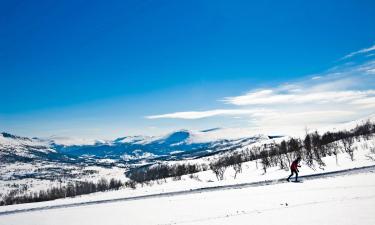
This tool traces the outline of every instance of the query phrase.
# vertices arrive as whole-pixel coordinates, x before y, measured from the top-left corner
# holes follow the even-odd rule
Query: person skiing
[[[294,173],[296,174],[295,181],[296,183],[298,180],[298,171],[299,173],[298,167],[302,167],[299,164],[300,160],[301,162],[301,157],[297,157],[297,159],[293,161],[290,167],[291,171],[291,173],[289,177],[287,179],[288,183],[291,177],[292,177]]]

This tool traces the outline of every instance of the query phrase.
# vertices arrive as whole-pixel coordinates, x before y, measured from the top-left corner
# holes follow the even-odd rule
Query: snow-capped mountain
[[[52,185],[56,185],[60,182],[69,182],[73,180],[93,180],[110,176],[121,177],[128,168],[152,164],[167,160],[179,160],[189,159],[212,155],[221,152],[239,148],[263,140],[268,140],[268,136],[249,136],[224,138],[225,129],[214,129],[203,131],[195,131],[181,130],[157,137],[141,136],[131,136],[123,137],[110,141],[91,141],[53,137],[54,138],[27,138],[5,133],[0,133],[0,181],[0,189],[3,189],[3,193],[12,190],[12,184],[16,182],[19,185],[27,184],[35,189]]]
[[[94,156],[98,158],[125,159],[125,161],[139,159],[155,159],[161,157],[164,159],[170,159],[201,156],[215,152],[241,147],[246,144],[250,144],[262,140],[271,138],[263,135],[251,135],[243,130],[223,129],[216,128],[202,131],[179,130],[159,137],[147,136],[129,136],[118,138],[112,141],[104,141],[86,145],[60,145],[53,141],[52,144],[57,151],[66,154],[77,156]]]
[[[124,172],[119,168],[124,166],[118,162],[114,168],[112,160],[101,160],[70,155],[65,154],[57,149],[53,141],[44,139],[22,137],[6,133],[0,133],[0,196],[13,190],[25,190],[30,189],[34,191],[55,185],[68,182],[75,180],[94,180],[100,177],[112,175],[121,176]]]
[[[0,133],[0,162],[4,163],[7,162],[28,162],[37,160],[48,161],[65,161],[70,159],[66,156],[60,153],[53,148],[48,141],[46,141],[36,138],[32,138],[22,137],[6,133]]]
[[[245,147],[254,143],[269,140],[279,136],[270,136],[254,134],[254,130],[243,128],[214,128],[205,130],[198,131],[182,129],[160,136],[129,136],[121,137],[111,141],[93,141],[89,142],[81,141],[76,142],[71,141],[69,145],[63,144],[56,139],[50,140],[51,144],[58,152],[75,156],[93,156],[97,158],[108,158],[117,160],[122,159],[126,161],[143,160],[153,160],[158,159],[169,160],[196,157],[200,157],[205,155],[214,154],[217,152],[241,148]],[[329,130],[344,129],[351,129],[358,125],[368,120],[375,121],[375,116],[371,115],[359,120],[341,124],[337,124],[336,126],[318,130],[324,132]]]
[[[126,136],[117,138],[113,140],[88,140],[77,138],[55,137],[43,138],[27,138],[5,133],[0,133],[0,154],[3,160],[29,160],[34,158],[57,159],[75,158],[76,159],[107,159],[130,162],[138,161],[171,160],[205,156],[214,154],[218,152],[242,148],[255,143],[261,142],[275,138],[275,136],[257,135],[251,130],[243,128],[215,128],[198,131],[182,129],[160,136]],[[368,120],[375,121],[375,114],[359,120],[358,120],[323,129],[321,131],[341,129],[351,129],[360,124]]]
[[[86,140],[74,138],[50,137],[52,138],[33,138],[21,137],[6,133],[1,133],[0,138],[0,147],[2,160],[31,160],[36,158],[46,160],[54,159],[59,160],[72,158],[77,159],[93,158],[98,159],[112,159],[121,161],[154,160],[162,159],[167,160],[198,157],[217,152],[241,147],[263,140],[267,140],[271,138],[263,135],[254,135],[248,132],[244,129],[222,129],[217,128],[200,131],[180,130],[160,136],[127,136],[118,138],[111,141],[95,140]]]

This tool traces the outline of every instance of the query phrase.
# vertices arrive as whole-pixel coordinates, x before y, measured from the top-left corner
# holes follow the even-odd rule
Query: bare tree
[[[242,164],[243,163],[239,162],[232,165],[232,166],[235,172],[234,179],[236,179],[237,174],[242,172]]]
[[[314,169],[314,165],[313,161],[314,159],[312,149],[311,139],[309,134],[306,134],[304,141],[305,155],[305,157],[306,163],[309,167]]]
[[[224,174],[227,168],[225,165],[224,165],[219,161],[215,162],[210,164],[210,168],[214,173],[216,176],[218,180],[223,180],[224,178]]]
[[[350,136],[347,137],[342,139],[341,140],[341,141],[343,145],[345,152],[349,154],[351,160],[354,161],[354,147],[353,149],[354,138]]]

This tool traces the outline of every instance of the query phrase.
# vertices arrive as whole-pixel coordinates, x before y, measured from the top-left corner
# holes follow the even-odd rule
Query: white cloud
[[[253,105],[289,104],[306,104],[304,103],[323,104],[332,103],[349,102],[360,99],[372,97],[375,93],[375,90],[357,91],[350,90],[346,91],[322,91],[318,92],[308,89],[299,93],[293,92],[288,92],[282,93],[277,90],[262,90],[248,93],[242,96],[230,97],[225,98],[224,101],[227,103],[240,106]]]
[[[301,124],[305,125],[312,124],[319,124],[328,122],[333,123],[341,122],[346,117],[355,115],[355,111],[347,110],[326,110],[304,111],[297,111],[293,112],[292,110],[281,110],[273,114],[265,115],[256,122],[263,126],[267,126],[276,124],[278,126],[282,125],[283,126],[287,126],[293,124]]]
[[[367,108],[372,109],[370,108],[375,108],[375,97],[367,97],[369,98],[358,99],[353,101],[352,104],[358,105],[359,107],[363,109]]]
[[[166,114],[148,116],[145,118],[152,119],[160,119],[164,118],[175,119],[199,119],[216,116],[226,116],[247,115],[257,115],[261,113],[265,112],[265,110],[259,109],[229,109],[231,110],[225,109],[218,109],[216,110],[200,111],[196,111],[178,112]]]
[[[310,79],[315,80],[322,78],[321,77],[321,76],[315,76]]]
[[[358,64],[353,63],[338,66],[323,73],[307,77],[304,81],[292,82],[273,87],[252,90],[242,95],[227,97],[221,100],[230,109],[216,109],[204,111],[197,111],[177,112],[159,115],[148,116],[147,119],[173,118],[174,119],[200,119],[221,116],[227,116],[226,120],[221,119],[217,120],[221,125],[225,120],[229,124],[233,124],[236,120],[233,118],[241,117],[241,121],[248,121],[240,125],[260,132],[275,133],[291,133],[288,131],[299,129],[299,131],[303,131],[305,127],[316,129],[330,125],[359,119],[375,113],[375,76],[372,75],[375,70],[375,60],[369,61]],[[357,54],[372,50],[369,47],[368,49],[360,50]]]
[[[293,105],[315,105],[321,107],[322,104],[339,104],[349,106],[356,101],[371,105],[371,101],[375,95],[375,79],[373,76],[375,69],[375,61],[373,60],[357,65],[339,67],[319,75],[319,79],[308,79],[298,82],[285,84],[272,88],[253,90],[243,95],[227,97],[222,100],[223,102],[237,106],[262,106],[275,107],[279,105],[283,105],[283,107],[289,107]],[[369,101],[364,100],[369,99]]]
[[[357,55],[370,52],[375,50],[375,45],[371,46],[372,47],[362,49],[348,54],[342,58],[342,60],[350,58]]]

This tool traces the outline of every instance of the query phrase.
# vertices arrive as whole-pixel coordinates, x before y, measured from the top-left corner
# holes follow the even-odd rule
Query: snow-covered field
[[[192,176],[188,175],[182,176],[180,180],[174,180],[170,178],[158,182],[154,182],[151,186],[144,186],[138,185],[137,189],[125,188],[118,191],[110,191],[78,196],[74,198],[59,199],[52,201],[15,205],[4,206],[0,207],[0,213],[5,211],[23,209],[27,209],[39,207],[53,206],[65,204],[72,204],[86,202],[124,198],[154,194],[191,190],[202,188],[240,184],[285,178],[289,175],[289,171],[282,170],[278,167],[267,168],[267,173],[264,173],[259,162],[250,161],[243,164],[243,171],[234,178],[234,170],[230,166],[225,173],[224,180],[218,181],[213,172],[210,170],[197,173]],[[338,155],[337,164],[334,155],[323,158],[326,166],[322,168],[316,167],[314,170],[303,164],[300,170],[300,175],[307,175],[330,172],[375,165],[375,154],[372,150],[375,146],[374,139],[366,140],[363,139],[354,145],[357,149],[354,154],[354,161],[351,160],[348,154],[342,152]],[[203,163],[202,159],[197,160],[190,160],[191,163]],[[124,177],[120,169],[117,175],[118,178]],[[107,177],[114,174],[107,174]]]
[[[170,178],[151,182],[147,185],[138,184],[136,189],[124,188],[117,191],[102,192],[51,201],[5,206],[0,207],[0,224],[12,225],[75,224],[178,224],[286,224],[296,223],[309,224],[375,224],[375,215],[373,211],[375,204],[375,139],[373,135],[369,138],[357,138],[353,144],[354,160],[345,152],[341,142],[334,143],[333,147],[338,149],[337,156],[332,154],[322,158],[325,166],[317,166],[311,168],[302,162],[301,172],[303,183],[286,183],[285,178],[289,175],[289,171],[278,167],[268,168],[265,174],[260,161],[246,162],[242,164],[242,172],[235,176],[235,171],[231,166],[226,169],[224,179],[219,181],[211,170],[204,171],[178,178]],[[82,168],[86,170],[94,170],[99,172],[84,178],[93,181],[99,177],[113,178],[128,180],[124,176],[125,168],[101,168],[93,166]],[[47,169],[46,165],[19,163],[17,164],[3,165],[1,177],[9,177],[19,172],[31,172],[40,167]],[[229,152],[221,154],[195,159],[189,159],[167,162],[171,164],[179,163],[208,164]],[[281,138],[249,144],[234,151],[242,154],[248,147],[267,144],[281,141]],[[49,183],[36,183],[29,186],[29,190],[39,190],[46,186],[50,187],[59,184]],[[13,179],[0,181],[1,193],[12,187]],[[22,179],[19,184],[28,183],[28,179]]]
[[[76,197],[44,202],[5,206],[0,207],[0,224],[14,225],[31,224],[35,225],[50,224],[161,224],[289,224],[297,221],[304,224],[375,224],[375,214],[371,213],[375,205],[375,166],[374,140],[370,139],[357,142],[354,161],[345,153],[339,153],[337,162],[335,156],[328,156],[323,159],[327,167],[312,169],[302,164],[301,175],[322,174],[329,172],[369,166],[373,166],[361,172],[347,173],[343,175],[330,177],[324,176],[311,179],[304,179],[304,183],[291,183],[275,182],[270,185],[256,185],[242,186],[242,184],[284,178],[290,173],[275,167],[269,168],[265,174],[256,162],[248,162],[243,164],[243,171],[234,180],[234,172],[231,167],[226,171],[224,180],[218,182],[211,170],[184,176],[179,180],[168,179],[160,183],[155,183],[151,186],[139,186],[134,190],[127,188],[116,191],[97,193]],[[224,188],[228,185],[239,185],[234,187]],[[184,191],[178,194],[167,193]],[[212,187],[203,191],[198,189]],[[145,195],[157,195],[144,198]],[[24,210],[14,214],[15,210]]]
[[[80,165],[73,165],[51,162],[42,162],[24,163],[13,163],[0,165],[0,200],[1,198],[1,194],[5,194],[12,190],[19,189],[22,187],[27,187],[27,191],[25,193],[37,192],[41,190],[45,190],[52,187],[58,187],[61,185],[65,185],[71,181],[92,181],[96,182],[101,178],[109,179],[113,178],[122,180],[126,179],[124,175],[125,169],[116,167],[107,168],[96,166],[88,166],[84,167]],[[36,175],[43,179],[27,178],[28,174],[30,176]],[[69,178],[62,175],[64,171],[74,178]],[[17,176],[25,176],[25,178],[19,179],[13,179]],[[47,177],[51,177],[51,179],[47,179]],[[53,178],[54,176],[58,178]]]
[[[375,224],[375,215],[372,211],[375,207],[375,174],[374,170],[364,173],[311,180],[306,180],[302,183],[284,183],[265,186],[251,187],[236,189],[221,190],[172,196],[99,204],[81,206],[20,213],[0,216],[0,224],[9,225],[35,225],[52,224],[57,225],[68,224],[72,225],[77,224],[81,225],[90,224],[130,224],[134,225],[141,224],[258,224],[290,224],[294,223],[307,224]]]

